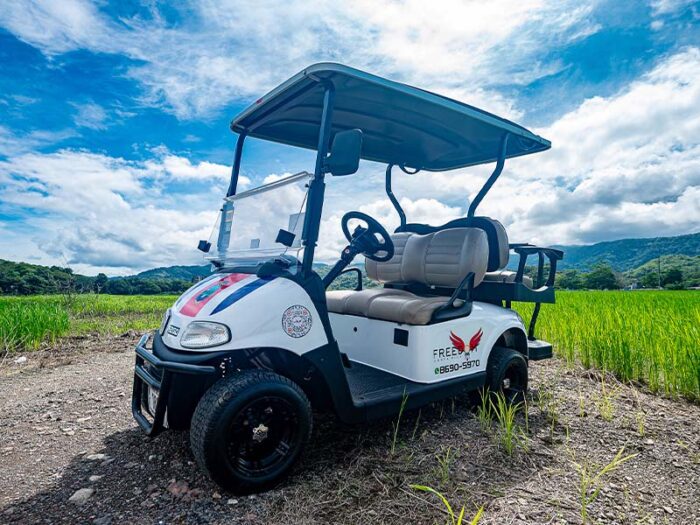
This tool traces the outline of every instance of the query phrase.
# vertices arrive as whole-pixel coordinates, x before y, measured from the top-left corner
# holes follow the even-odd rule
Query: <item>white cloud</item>
[[[230,178],[231,174],[231,167],[205,161],[193,165],[188,158],[170,154],[168,154],[163,157],[155,161],[150,161],[146,163],[148,167],[166,176],[175,180],[189,180],[193,181],[211,179],[216,179],[227,182]],[[239,184],[243,186],[249,184],[250,180],[244,176],[239,176]]]
[[[50,154],[24,153],[0,162],[1,209],[21,217],[23,246],[22,251],[5,255],[16,259],[28,254],[44,253],[57,264],[69,264],[86,271],[108,269],[109,273],[121,273],[164,265],[202,262],[195,249],[198,239],[208,238],[227,182],[229,167],[207,162],[193,164],[187,159],[167,153],[147,162],[136,162],[83,151],[63,150]],[[201,186],[189,185],[186,193],[167,186],[171,183],[184,181],[209,182]]]
[[[552,151],[507,162],[504,173],[482,204],[480,212],[504,220],[515,241],[535,241],[545,243],[587,243],[624,237],[674,235],[700,230],[700,200],[698,194],[700,183],[700,50],[692,48],[668,57],[648,73],[614,96],[591,98],[538,133],[552,140]],[[441,200],[449,200],[460,194],[474,195],[486,175],[482,168],[478,177],[468,170],[459,175],[449,173],[418,176],[407,179],[409,192],[421,191]]]
[[[58,54],[84,47],[92,48],[98,43],[105,41],[112,29],[99,14],[94,4],[81,0],[62,0],[58,2],[48,0],[40,1],[14,2],[4,6],[0,13],[0,23],[23,41],[40,48],[49,55]],[[100,48],[105,44],[98,44]]]
[[[87,1],[54,2],[47,0],[13,3],[0,11],[0,23],[15,35],[51,56],[82,48],[96,52],[121,54],[138,61],[127,73],[145,87],[145,103],[162,105],[183,119],[208,115],[236,99],[256,97],[313,61],[340,61],[444,93],[514,118],[520,114],[511,101],[496,92],[493,86],[526,83],[564,67],[562,63],[542,61],[542,48],[553,49],[599,30],[589,19],[591,6],[582,7],[572,0],[551,4],[541,0],[451,1],[438,7],[420,0],[362,1],[347,3],[325,0],[284,2],[276,4],[251,0],[211,0],[191,4],[183,21],[172,27],[156,14],[148,20],[138,17],[110,20]]]
[[[74,121],[77,126],[97,130],[105,130],[108,126],[108,115],[103,107],[93,102],[90,102],[82,104],[74,104],[76,111],[74,117]]]
[[[553,142],[552,150],[539,154],[507,161],[503,174],[482,203],[478,213],[497,218],[506,224],[512,241],[548,244],[589,243],[626,237],[648,237],[683,234],[700,230],[700,50],[691,48],[662,59],[652,70],[613,96],[591,98],[547,127],[535,131]],[[399,172],[393,177],[396,196],[427,200],[464,211],[494,166],[481,166],[458,171],[407,176]],[[367,172],[351,177],[362,192],[354,196],[348,191],[334,192],[335,181],[329,182],[329,195],[335,195],[334,207],[339,202],[358,207],[383,197],[367,190],[372,185],[381,188],[383,183],[380,167],[372,166]],[[383,207],[374,211],[393,225],[397,219],[387,200],[382,200]],[[428,207],[425,216],[431,224],[445,223],[445,214],[437,205],[433,214]]]
[[[78,49],[121,54],[136,60],[127,74],[142,83],[146,102],[162,105],[183,119],[210,114],[236,99],[255,97],[309,63],[318,60],[337,60],[437,91],[512,117],[521,114],[513,101],[495,91],[500,84],[523,84],[563,68],[567,64],[540,58],[545,47],[549,52],[600,30],[590,19],[592,8],[572,2],[548,3],[539,0],[450,3],[440,7],[418,0],[342,3],[321,0],[278,4],[272,10],[268,2],[211,0],[191,5],[190,16],[174,27],[158,17],[109,20],[94,4],[75,0],[63,2],[14,2],[0,10],[0,24],[50,57]],[[653,69],[613,96],[591,98],[537,132],[553,141],[552,151],[507,162],[504,174],[479,210],[506,223],[512,240],[549,244],[587,242],[631,236],[673,235],[700,230],[700,50],[691,48],[662,59]],[[0,183],[2,207],[21,211],[37,245],[25,254],[47,253],[61,263],[63,256],[78,268],[112,268],[117,271],[201,260],[192,248],[198,238],[206,238],[231,170],[228,166],[191,160],[164,150],[154,150],[151,161],[135,162],[84,151],[64,150],[49,154],[31,152],[66,137],[37,131],[18,138],[0,126]],[[479,167],[454,173],[396,174],[395,189],[411,220],[439,224],[462,213],[483,182],[491,167]],[[399,219],[382,193],[383,168],[372,165],[353,177],[330,180],[319,257],[332,260],[343,246],[339,224],[342,210],[359,209],[375,216],[391,230]],[[88,105],[76,115],[80,125],[99,128],[105,109]],[[689,4],[681,0],[658,0],[651,4],[654,16],[673,15]],[[186,182],[198,182],[202,192],[183,191]],[[241,186],[251,182],[241,176]]]
[[[9,156],[27,152],[55,144],[61,141],[75,136],[77,132],[70,130],[51,131],[41,130],[34,130],[19,136],[6,127],[0,124],[0,156]]]
[[[652,13],[657,16],[660,15],[667,15],[676,13],[695,3],[695,0],[652,0],[650,3],[652,9]]]
[[[538,133],[552,140],[552,151],[509,161],[503,175],[481,205],[479,213],[498,218],[507,225],[511,240],[555,244],[583,243],[623,237],[673,235],[700,230],[700,50],[692,48],[663,59],[656,67],[614,96],[591,98]],[[78,268],[111,268],[118,271],[202,260],[193,248],[198,238],[207,238],[228,179],[229,167],[206,162],[196,163],[162,148],[153,150],[153,160],[137,162],[81,151],[64,150],[49,154],[19,152],[0,164],[1,207],[29,211],[24,218],[38,248],[61,263],[64,259]],[[465,213],[468,197],[474,195],[490,171],[490,165],[454,172],[395,176],[394,187],[410,220],[439,224]],[[379,165],[363,164],[362,173],[343,178],[330,177],[318,258],[332,261],[344,245],[340,232],[340,216],[352,208],[375,215],[390,230],[398,224],[398,217],[383,193],[383,171]],[[195,186],[177,189],[177,184],[184,181],[198,182]]]
[[[554,244],[584,243],[623,237],[673,235],[700,230],[700,49],[689,49],[663,59],[656,67],[614,96],[591,98],[538,133],[554,141],[552,151],[507,162],[504,174],[482,204],[480,213],[498,218],[507,225],[512,240]],[[194,163],[163,151],[154,161],[138,164],[101,158],[115,176],[104,198],[105,208],[125,206],[120,212],[129,222],[147,225],[136,234],[125,224],[123,229],[98,230],[92,236],[104,244],[81,258],[95,264],[105,264],[104,254],[109,254],[125,265],[135,254],[153,254],[142,259],[143,265],[166,264],[160,253],[173,254],[169,260],[182,260],[182,254],[192,254],[191,243],[208,229],[210,214],[201,203],[190,212],[181,212],[174,199],[163,196],[170,205],[142,209],[133,203],[144,201],[142,179],[210,179],[223,186],[228,173],[228,167]],[[474,196],[492,168],[484,166],[456,172],[396,175],[394,189],[411,220],[440,224],[465,212],[469,195]],[[340,218],[344,212],[355,208],[375,216],[391,231],[398,223],[397,215],[383,194],[382,169],[371,163],[362,167],[362,173],[346,178],[329,178],[327,199],[318,255],[321,260],[333,260],[345,244],[340,234]],[[29,155],[23,157],[24,174],[30,174],[26,183],[30,185],[40,167],[52,173],[57,167],[44,156],[34,159]],[[55,246],[71,246],[71,239],[92,238],[84,233],[59,238]],[[84,173],[80,163],[70,162],[74,173]],[[95,161],[95,157],[81,152],[81,162]],[[219,203],[212,195],[213,209]],[[49,158],[57,162],[59,153]],[[51,180],[48,172],[42,180]],[[154,233],[144,237],[142,231]],[[36,201],[46,199],[39,194]]]

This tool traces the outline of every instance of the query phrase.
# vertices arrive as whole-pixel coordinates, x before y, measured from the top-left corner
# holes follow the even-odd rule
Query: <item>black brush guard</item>
[[[208,375],[217,373],[216,367],[212,366],[187,364],[162,360],[146,347],[150,334],[144,334],[135,348],[136,353],[132,399],[132,413],[134,418],[147,435],[152,437],[157,435],[165,429],[164,425],[168,400],[173,374]],[[149,387],[158,392],[155,409],[151,413],[148,402]],[[147,418],[146,413],[151,416],[152,422]]]

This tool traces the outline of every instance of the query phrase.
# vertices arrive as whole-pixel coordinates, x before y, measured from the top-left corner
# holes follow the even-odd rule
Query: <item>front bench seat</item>
[[[384,283],[395,284],[417,283],[429,286],[456,288],[470,271],[475,274],[474,285],[478,285],[483,280],[488,261],[488,244],[485,232],[477,228],[452,228],[422,235],[411,233],[398,233],[391,236],[395,246],[394,257],[383,263],[367,259],[365,265],[367,276],[371,279]],[[448,298],[441,296],[422,297],[406,291],[388,288],[357,291],[332,291],[326,293],[328,310],[334,313],[362,316],[405,324],[425,325],[430,322],[435,311],[446,303]]]
[[[516,272],[506,270],[509,259],[510,251],[508,236],[504,226],[497,220],[484,216],[455,219],[441,226],[431,226],[422,224],[412,223],[403,226],[401,231],[416,234],[426,234],[446,229],[460,228],[464,227],[481,229],[486,233],[488,244],[488,258],[487,271],[482,281],[487,282],[514,283]],[[533,280],[527,276],[523,276],[523,284],[533,289]]]

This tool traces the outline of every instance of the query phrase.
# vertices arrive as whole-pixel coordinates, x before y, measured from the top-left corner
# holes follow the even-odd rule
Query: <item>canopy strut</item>
[[[500,175],[503,169],[505,161],[509,134],[507,131],[503,136],[500,143],[497,164],[493,172],[479,192],[471,203],[468,210],[467,218],[472,218],[474,215],[478,206],[489,191]]]
[[[237,140],[235,150],[234,159],[229,187],[227,191],[226,198],[236,194],[241,162],[243,144],[247,135],[247,130],[240,132]]]
[[[306,210],[302,234],[302,243],[304,247],[302,266],[302,272],[305,277],[310,276],[313,272],[312,268],[314,252],[317,242],[325,192],[324,171],[324,164],[328,155],[331,135],[335,88],[331,82],[323,82],[325,91],[324,90],[323,107],[319,131],[316,161],[314,175],[309,184]]]
[[[386,171],[385,182],[385,187],[387,195],[398,214],[400,218],[400,225],[399,229],[403,228],[407,222],[406,215],[400,204],[394,194],[392,190],[392,168],[395,166],[392,164],[388,164]]]

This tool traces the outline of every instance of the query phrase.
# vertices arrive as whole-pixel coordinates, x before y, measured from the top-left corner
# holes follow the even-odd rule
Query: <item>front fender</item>
[[[163,335],[164,344],[173,349],[192,352],[201,351],[183,347],[181,343],[182,335],[189,324],[195,321],[211,321],[225,324],[231,330],[231,339],[227,344],[200,350],[206,352],[269,347],[279,348],[300,355],[329,343],[319,313],[305,289],[293,280],[282,278],[259,278],[254,275],[222,274],[218,279],[213,279],[187,292],[176,303],[171,312],[171,316]],[[224,287],[217,283],[235,281]]]

